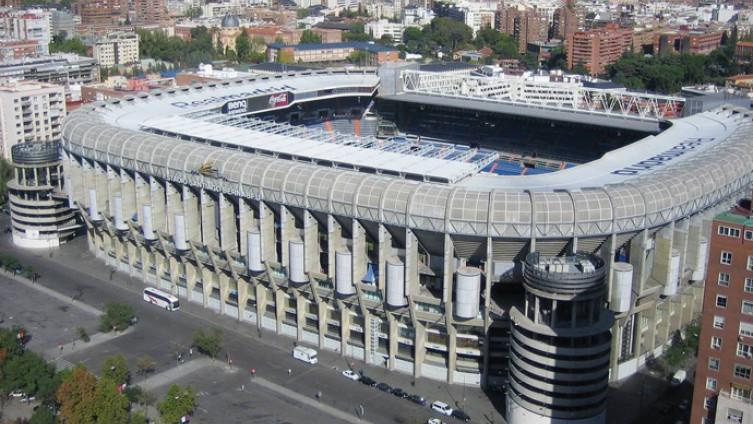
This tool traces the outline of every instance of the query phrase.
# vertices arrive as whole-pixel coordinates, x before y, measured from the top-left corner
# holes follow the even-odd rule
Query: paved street
[[[355,421],[355,408],[363,404],[368,421],[376,423],[419,423],[434,415],[429,410],[345,379],[338,372],[348,365],[346,360],[330,352],[320,352],[320,364],[314,367],[292,359],[291,352],[293,340],[266,332],[259,338],[254,327],[214,313],[197,305],[182,301],[181,311],[172,313],[154,307],[141,301],[140,292],[143,287],[140,281],[115,272],[110,282],[110,269],[87,253],[85,239],[81,238],[49,255],[48,251],[21,250],[13,247],[5,237],[0,243],[0,253],[14,256],[25,265],[30,265],[42,276],[39,283],[101,310],[109,302],[116,301],[132,304],[140,320],[134,331],[93,348],[66,355],[70,362],[80,361],[96,371],[105,357],[117,353],[124,354],[134,370],[136,358],[148,354],[158,362],[157,373],[174,366],[174,353],[182,349],[184,356],[196,330],[219,325],[225,330],[225,346],[236,366],[243,370],[257,368],[257,375],[313,400],[317,392],[322,391],[322,402],[350,414]],[[374,378],[422,395],[429,399],[437,399],[452,404],[466,400],[466,410],[478,423],[505,422],[481,390],[447,385],[419,378],[414,389],[409,376],[370,367],[356,360],[356,366]],[[267,411],[254,411],[256,415],[267,413],[286,419],[278,411],[296,411],[288,405],[296,401],[266,392],[269,401],[257,403]],[[207,393],[232,392],[239,388],[238,376],[224,379],[220,378]],[[307,413],[307,422],[336,422],[332,416],[320,417]],[[208,415],[213,412],[204,405],[213,405],[213,396],[205,396],[200,400]],[[243,402],[223,395],[216,402]],[[5,310],[6,296],[0,297],[0,310]],[[95,326],[96,322],[85,316],[84,320]],[[217,413],[224,417],[227,411],[221,408]],[[28,306],[31,311],[35,302],[45,303],[37,299]],[[292,375],[288,377],[287,369],[292,369]],[[260,388],[254,387],[255,392],[263,392]]]

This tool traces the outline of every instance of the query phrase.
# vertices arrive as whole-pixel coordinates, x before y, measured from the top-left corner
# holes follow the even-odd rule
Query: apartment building
[[[102,38],[95,43],[93,47],[93,56],[101,66],[110,67],[118,65],[134,63],[139,61],[139,38],[138,34],[131,32],[113,32]]]
[[[389,62],[395,62],[399,60],[398,51],[393,48],[370,42],[345,42],[341,43],[284,45],[277,43],[269,44],[267,52],[268,60],[272,62],[297,63],[313,63],[342,62],[347,60],[352,53],[360,51],[365,53],[364,63],[359,64],[368,66],[379,65]]]
[[[515,5],[497,11],[495,18],[496,20],[496,28],[501,32],[512,36],[516,41],[518,45],[518,52],[522,54],[526,52],[528,44],[537,42],[546,41],[546,32],[545,30],[542,38],[542,27],[546,28],[546,22],[542,22],[534,8],[524,5]]]
[[[25,142],[41,142],[59,140],[61,135],[62,123],[66,113],[64,88],[60,86],[32,81],[10,80],[0,86],[0,134],[2,155],[7,159],[11,159],[11,146]]]
[[[568,68],[571,69],[578,65],[583,65],[591,75],[599,75],[605,72],[606,66],[615,62],[621,58],[625,51],[630,50],[632,45],[632,29],[621,27],[616,24],[609,24],[601,28],[585,31],[577,31],[570,36],[567,43],[567,50]]]
[[[704,302],[691,417],[691,424],[724,423],[753,423],[753,403],[751,397],[753,390],[753,213],[750,199],[744,199],[728,211],[716,216],[712,225],[708,271],[704,297]]]
[[[5,9],[0,11],[0,38],[8,40],[12,40],[33,41],[37,42],[35,54],[43,55],[49,53],[49,44],[52,39],[52,16],[50,11],[29,9],[30,10],[21,10]]]

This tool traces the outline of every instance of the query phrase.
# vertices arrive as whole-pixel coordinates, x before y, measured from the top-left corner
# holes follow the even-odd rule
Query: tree
[[[235,49],[239,63],[240,62],[246,61],[250,55],[252,47],[251,46],[251,41],[248,35],[243,30],[240,35],[236,38],[235,43]]]
[[[101,377],[111,379],[116,385],[123,384],[127,384],[130,380],[130,374],[126,360],[123,355],[119,355],[107,357],[102,364]]]
[[[306,29],[301,34],[300,44],[321,44],[322,40],[320,35],[313,32],[312,30]]]
[[[129,406],[127,398],[118,391],[116,383],[108,378],[102,378],[97,382],[95,391],[94,414],[96,418],[96,423],[100,424],[128,424],[129,420],[128,410]]]
[[[192,413],[196,407],[196,394],[193,388],[189,386],[184,388],[177,385],[173,384],[168,390],[163,401],[159,403],[157,407],[163,422],[168,423],[176,423],[180,421],[181,417]]]
[[[55,378],[55,371],[54,366],[50,365],[39,355],[30,351],[24,351],[19,355],[10,357],[3,362],[2,371],[3,378],[0,382],[3,391],[7,393],[13,390],[22,390],[25,394],[37,396],[44,401],[53,399],[57,384]]]
[[[310,11],[308,9],[302,8],[300,8],[296,10],[297,19],[303,19],[309,16],[310,15]]]
[[[94,407],[96,398],[97,382],[96,377],[85,369],[83,366],[77,366],[62,382],[57,392],[57,400],[60,405],[60,416],[64,422],[82,424],[96,424]]]
[[[473,39],[473,34],[472,29],[463,23],[446,17],[440,17],[432,20],[428,27],[424,27],[424,33],[428,36],[430,40],[446,53],[452,52],[457,49],[467,47]]]
[[[100,321],[100,331],[107,332],[113,330],[125,330],[130,326],[134,316],[133,310],[129,305],[117,303],[109,303],[106,307],[105,314],[102,315]]]
[[[277,61],[279,63],[285,64],[289,64],[293,63],[294,59],[294,53],[293,51],[286,48],[283,48],[278,50]]]
[[[137,359],[136,365],[137,369],[137,373],[143,376],[145,376],[155,371],[156,364],[153,358],[147,355],[146,355]]]
[[[368,56],[368,55],[365,51],[359,50],[355,50],[347,58],[348,62],[353,63],[359,66],[364,66],[367,60]]]
[[[351,25],[349,31],[343,34],[343,39],[346,41],[367,41],[370,39],[369,35],[365,33],[365,28],[363,22],[356,22]]]
[[[52,408],[43,406],[41,406],[35,409],[28,423],[29,424],[57,424],[57,418]]]
[[[5,203],[7,199],[7,184],[13,177],[13,169],[9,162],[4,158],[0,158],[0,204]]]
[[[213,358],[217,357],[222,348],[221,346],[222,340],[222,330],[218,328],[214,328],[210,331],[205,333],[203,330],[198,330],[195,335],[193,345],[202,353]]]
[[[50,53],[65,52],[75,53],[83,56],[87,54],[87,49],[85,44],[78,38],[66,39],[66,34],[62,33],[54,36],[49,46]]]
[[[378,43],[388,46],[392,46],[394,45],[394,41],[391,35],[389,34],[383,34],[378,41],[380,42]]]

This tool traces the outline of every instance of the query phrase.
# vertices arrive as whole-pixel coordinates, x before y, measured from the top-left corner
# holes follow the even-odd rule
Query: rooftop
[[[274,49],[291,48],[295,50],[309,50],[332,49],[344,49],[349,48],[368,51],[373,53],[384,52],[389,52],[396,51],[396,49],[376,43],[366,42],[342,42],[340,43],[303,44],[293,45],[287,45],[280,43],[274,43],[269,45],[269,47]]]

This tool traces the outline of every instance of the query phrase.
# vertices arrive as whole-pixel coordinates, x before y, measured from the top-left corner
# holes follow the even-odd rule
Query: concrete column
[[[95,186],[97,193],[97,209],[103,217],[111,210],[108,206],[111,200],[108,196],[108,179],[107,170],[96,164],[94,165],[95,175]]]
[[[186,241],[201,242],[201,232],[200,209],[199,201],[195,192],[188,186],[184,185],[182,188],[183,207],[186,231]]]
[[[239,231],[241,235],[240,240],[240,245],[239,250],[241,255],[245,256],[248,254],[247,239],[246,233],[253,228],[258,230],[258,223],[254,218],[254,212],[251,206],[250,200],[241,198],[238,199],[239,205],[238,211],[239,217]]]
[[[318,222],[311,212],[304,210],[303,220],[304,230],[303,239],[304,243],[305,261],[304,259],[305,271],[308,273],[321,273],[319,238],[318,237]]]
[[[396,365],[395,364],[396,355],[398,347],[397,345],[398,325],[397,321],[395,319],[391,314],[387,314],[388,318],[389,329],[388,350],[388,369],[395,370]]]
[[[622,329],[623,321],[622,319],[615,319],[611,331],[612,336],[609,369],[610,367],[610,382],[618,381],[618,370],[620,353],[620,349],[622,338],[624,337]]]
[[[414,330],[414,366],[413,375],[414,379],[420,378],[422,375],[422,366],[424,361],[425,355],[425,350],[424,346],[426,337],[425,327],[419,323]]]
[[[444,236],[443,265],[443,288],[442,301],[446,304],[451,303],[453,287],[453,280],[455,260],[454,255],[454,248],[451,237],[447,233]]]
[[[289,244],[290,240],[297,237],[297,230],[295,226],[295,217],[291,211],[285,206],[280,206],[281,243],[282,249],[282,265],[288,268],[289,262]]]
[[[410,229],[406,228],[405,237],[405,276],[406,294],[413,295],[417,295],[419,290],[418,258],[418,240],[414,233]]]
[[[173,255],[168,255],[168,268],[170,276],[171,284],[171,291],[177,295],[178,291],[177,285],[179,280],[180,272],[180,264],[178,260]]]
[[[167,225],[166,230],[171,236],[175,236],[175,214],[183,215],[183,205],[181,197],[181,193],[177,188],[175,184],[170,182],[166,182],[165,189],[166,203],[165,207],[166,211],[166,221]]]
[[[220,245],[221,249],[228,251],[238,251],[237,240],[238,239],[237,234],[238,234],[236,226],[235,209],[234,205],[237,199],[221,193],[219,195],[219,211]]]
[[[181,261],[184,265],[186,277],[187,293],[189,299],[190,299],[195,288],[196,284],[198,280],[199,273],[197,269],[194,264],[185,259],[185,257],[181,257]]]
[[[659,231],[656,236],[654,264],[652,270],[652,277],[664,285],[668,284],[669,280],[673,245],[674,223],[670,223],[668,226]]]
[[[69,186],[65,189],[72,197],[75,202],[81,203],[84,198],[85,194],[84,176],[82,166],[76,159],[71,158],[66,154],[64,154],[65,161],[64,165],[66,182]]]
[[[296,315],[297,331],[297,335],[296,339],[300,342],[303,341],[303,333],[304,329],[307,304],[305,297],[301,295],[296,291]]]
[[[216,275],[218,279],[220,292],[220,313],[224,315],[226,306],[226,300],[229,298],[230,284],[228,276],[223,272],[214,275]]]
[[[373,363],[370,352],[371,336],[372,338],[371,321],[370,323],[371,315],[364,307],[363,323],[364,345],[364,355],[362,360],[367,363]]]
[[[135,212],[137,217],[137,222],[139,226],[143,225],[143,207],[145,204],[149,204],[150,198],[150,190],[148,181],[139,173],[135,173],[134,176],[135,192],[136,208]]]
[[[213,274],[211,270],[204,266],[200,264],[201,274],[203,293],[203,305],[206,309],[208,306],[209,297],[211,296],[214,283],[213,278]]]
[[[339,222],[331,215],[327,215],[328,223],[328,275],[330,279],[335,280],[335,255],[336,250],[343,246],[342,235],[342,228]]]
[[[216,197],[217,193],[213,193],[203,189],[200,191],[201,221],[201,237],[202,243],[209,247],[218,248],[219,246],[217,234],[218,223],[216,217],[217,209],[217,204]]]
[[[113,198],[120,194],[120,186],[119,175],[112,167],[108,165],[107,168],[107,195],[109,207],[108,214],[110,216],[114,216],[115,212]]]
[[[484,329],[482,352],[483,356],[482,363],[481,386],[486,388],[489,368],[489,347],[490,343],[489,336],[489,329],[492,323],[490,312],[491,284],[492,286],[494,257],[493,252],[493,241],[491,237],[487,237],[487,260],[484,269],[485,282],[483,311]]]
[[[378,288],[383,294],[385,291],[385,285],[386,263],[389,258],[393,255],[392,242],[392,236],[383,224],[379,224],[378,257],[378,266],[379,270],[378,277]]]
[[[686,268],[690,268],[691,263],[688,259],[687,251],[688,247],[689,225],[690,223],[688,219],[679,220],[674,226],[673,239],[673,248],[677,250],[680,254],[680,268],[678,288],[678,293],[681,293],[685,285],[685,272]],[[697,243],[693,249],[697,250]]]
[[[255,286],[256,292],[257,322],[257,326],[259,329],[263,328],[263,321],[266,308],[267,300],[267,290],[262,284],[258,284]]]
[[[262,260],[267,263],[277,263],[278,261],[275,244],[276,237],[275,232],[274,211],[263,202],[259,202],[259,210],[262,251]]]
[[[352,241],[353,245],[352,254],[352,280],[354,284],[359,283],[366,273],[368,259],[366,238],[367,236],[364,228],[357,219],[352,219]]]
[[[318,319],[319,341],[319,349],[325,349],[325,340],[327,327],[328,313],[329,310],[326,303],[323,302],[318,304]]]
[[[451,326],[447,326],[447,333],[448,341],[447,345],[448,349],[447,353],[448,357],[447,382],[452,384],[454,381],[454,376],[456,365],[456,350],[457,342],[456,338],[457,332],[454,326],[449,325]]]
[[[276,327],[277,334],[282,334],[282,325],[284,320],[285,314],[285,310],[287,307],[287,294],[281,290],[275,290],[274,294],[275,298]]]
[[[244,278],[237,280],[238,300],[238,319],[242,320],[244,316],[245,310],[247,306],[249,298],[250,290],[254,290],[252,284]]]
[[[634,290],[641,294],[644,291],[646,278],[648,278],[646,266],[646,258],[648,238],[648,234],[646,230],[643,230],[633,238],[630,244],[630,258],[629,262],[634,266]]]
[[[165,188],[162,182],[150,175],[149,181],[150,189],[150,202],[152,206],[152,222],[154,231],[159,232],[168,232],[168,227],[166,211],[166,199]]]
[[[340,314],[340,322],[341,344],[340,353],[342,357],[346,356],[350,332],[350,328],[351,316],[350,311],[345,305],[341,303]]]
[[[613,287],[614,279],[612,270],[614,266],[617,246],[616,245],[616,234],[611,234],[601,247],[600,256],[604,260],[605,266],[607,289],[607,299],[611,299]]]

